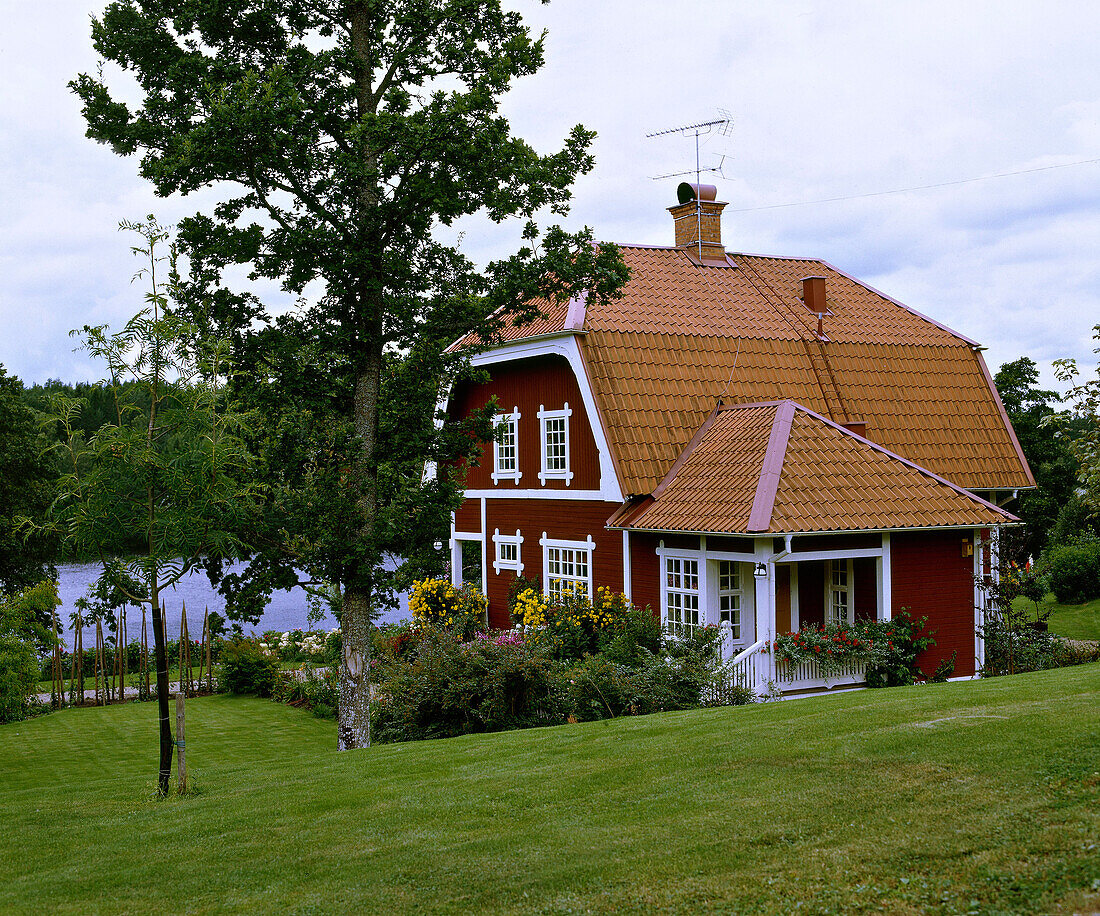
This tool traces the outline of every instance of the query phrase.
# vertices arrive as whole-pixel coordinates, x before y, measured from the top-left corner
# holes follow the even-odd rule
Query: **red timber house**
[[[491,378],[484,384],[463,383],[450,393],[447,410],[456,417],[495,398],[500,418],[498,440],[485,445],[480,463],[467,469],[464,501],[452,519],[451,564],[453,581],[473,580],[488,595],[490,626],[511,627],[507,594],[516,574],[536,579],[550,596],[568,583],[589,592],[603,585],[658,613],[670,632],[717,624],[739,677],[762,691],[773,681],[786,691],[860,682],[861,669],[827,678],[810,663],[796,671],[776,670],[771,638],[809,624],[889,617],[904,608],[927,619],[938,643],[919,660],[926,673],[955,650],[955,677],[974,676],[984,652],[975,632],[980,598],[975,576],[990,570],[989,544],[1001,526],[1017,520],[1000,506],[1035,483],[976,343],[872,289],[822,261],[726,253],[720,238],[721,210],[714,187],[684,184],[678,189],[674,247],[620,245],[631,276],[619,300],[589,305],[583,296],[550,308],[530,324],[508,327],[498,345],[471,357]]]

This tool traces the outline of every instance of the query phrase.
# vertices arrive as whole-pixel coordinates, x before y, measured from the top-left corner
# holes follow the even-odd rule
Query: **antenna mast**
[[[732,128],[732,119],[725,110],[719,109],[724,117],[708,121],[667,129],[646,134],[646,138],[655,138],[674,134],[687,135],[694,133],[696,162],[694,172],[696,179],[695,210],[697,225],[697,243],[698,259],[702,262],[702,244],[701,221],[702,210],[700,196],[701,173],[704,171],[721,173],[725,156],[722,156],[718,166],[702,170],[700,162],[700,137],[707,135],[714,131],[723,136],[728,136]],[[690,171],[657,176],[653,180],[657,180],[691,174]]]

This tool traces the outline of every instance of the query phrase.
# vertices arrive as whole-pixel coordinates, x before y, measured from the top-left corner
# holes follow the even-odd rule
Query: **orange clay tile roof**
[[[1015,521],[1015,517],[791,401],[776,403],[723,407],[712,413],[682,459],[655,491],[653,500],[620,515],[614,526],[647,530],[710,533],[794,533],[936,527],[981,527]]]
[[[630,496],[651,493],[717,403],[748,403],[790,398],[836,421],[865,420],[868,438],[969,490],[1034,487],[1034,481],[997,396],[983,360],[972,341],[884,296],[822,261],[730,254],[727,267],[700,267],[680,248],[619,246],[631,276],[620,299],[587,303],[581,346],[623,488]],[[802,277],[825,276],[828,313],[823,320],[825,343],[816,337],[817,319],[801,302]],[[504,341],[564,331],[568,306],[560,304],[529,325],[505,329]]]

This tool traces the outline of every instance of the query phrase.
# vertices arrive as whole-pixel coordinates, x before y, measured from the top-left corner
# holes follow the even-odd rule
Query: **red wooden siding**
[[[507,628],[511,626],[507,604],[507,594],[514,578],[514,572],[502,570],[499,574],[491,567],[496,553],[491,539],[495,529],[506,535],[514,535],[518,528],[524,540],[519,551],[524,577],[534,579],[542,589],[542,548],[539,542],[545,532],[549,539],[584,541],[590,534],[595,544],[592,556],[594,586],[608,586],[617,593],[623,591],[622,534],[618,531],[607,531],[603,525],[617,507],[617,503],[577,500],[530,500],[495,498],[486,500],[486,547],[488,562],[488,587],[490,626],[497,628]]]
[[[957,650],[955,676],[969,676],[975,673],[974,591],[972,558],[962,556],[961,541],[972,533],[964,531],[936,531],[930,532],[896,533],[892,536],[891,549],[893,614],[897,614],[906,607],[914,618],[927,616],[937,644],[919,657],[918,662],[925,673],[931,676],[940,660]]]
[[[864,620],[873,620],[877,618],[878,604],[878,591],[877,562],[875,558],[854,558],[853,563],[854,613],[855,619]]]
[[[798,590],[799,624],[800,628],[811,624],[824,625],[824,578],[825,562],[818,560],[798,563]]]
[[[481,533],[480,499],[465,499],[455,514],[455,526],[457,532]]]
[[[660,539],[657,535],[630,533],[632,590],[631,601],[637,607],[650,607],[656,616],[660,614],[660,578],[661,574],[659,558],[656,553]]]
[[[518,465],[522,476],[518,483],[510,480],[494,483],[491,476],[493,469],[493,447],[491,442],[484,445],[480,464],[468,468],[465,485],[469,489],[496,489],[506,493],[507,488],[540,489],[600,489],[599,455],[577,382],[568,361],[562,357],[548,356],[515,361],[487,367],[491,377],[489,382],[477,385],[467,383],[458,387],[452,396],[449,412],[457,418],[483,406],[495,395],[500,411],[510,413],[515,407],[520,411]],[[540,407],[549,410],[562,409],[567,402],[572,413],[568,421],[569,453],[569,469],[574,476],[567,486],[565,480],[547,480],[544,488],[538,477],[541,466],[541,424],[538,417]]]

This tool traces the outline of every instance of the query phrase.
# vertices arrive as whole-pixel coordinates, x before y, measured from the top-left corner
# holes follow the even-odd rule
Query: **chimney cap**
[[[715,185],[698,184],[686,182],[681,182],[677,189],[677,197],[680,204],[684,204],[694,200],[715,201],[717,194],[717,189]]]

